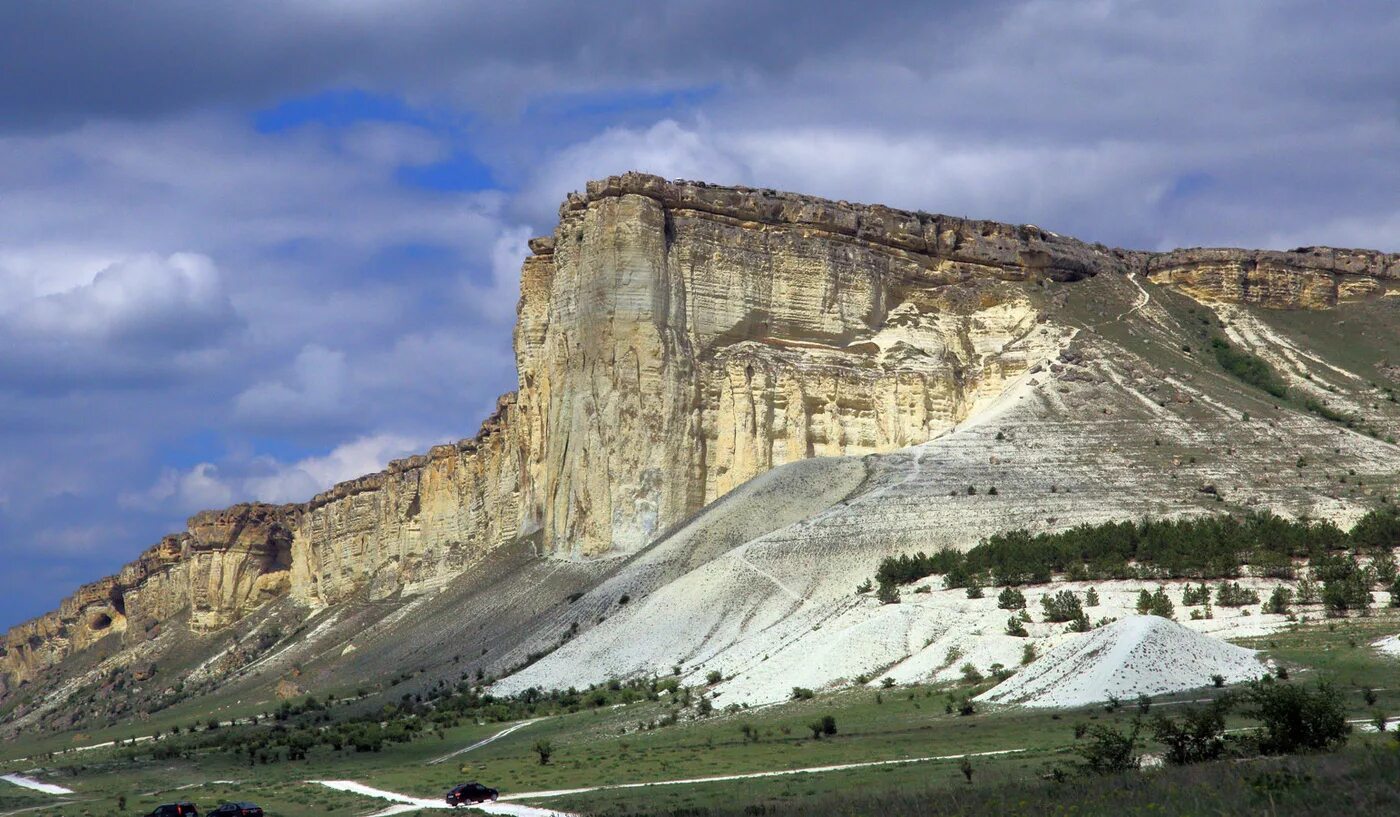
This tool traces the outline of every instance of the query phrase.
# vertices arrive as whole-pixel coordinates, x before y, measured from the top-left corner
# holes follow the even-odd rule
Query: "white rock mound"
[[[1127,699],[1143,694],[1154,695],[1173,693],[1209,685],[1214,674],[1222,675],[1229,684],[1260,677],[1268,673],[1255,652],[1191,630],[1175,622],[1156,616],[1131,616],[1058,645],[1007,680],[977,697],[982,702],[1063,709],[1105,701],[1112,697]]]
[[[1400,657],[1400,634],[1384,637],[1372,644],[1381,654]]]

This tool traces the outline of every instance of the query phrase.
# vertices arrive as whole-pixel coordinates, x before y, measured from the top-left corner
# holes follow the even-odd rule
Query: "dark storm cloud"
[[[0,123],[11,128],[59,126],[92,117],[152,117],[214,105],[253,105],[324,86],[349,85],[452,98],[487,107],[513,107],[527,95],[577,89],[686,82],[701,74],[714,79],[780,72],[851,42],[897,34],[906,21],[937,19],[946,36],[931,38],[930,47],[955,36],[955,27],[988,17],[997,5],[917,2],[798,4],[758,0],[660,3],[650,0],[605,3],[401,1],[391,2],[237,2],[193,3],[159,0],[139,3],[11,3],[0,9]]]

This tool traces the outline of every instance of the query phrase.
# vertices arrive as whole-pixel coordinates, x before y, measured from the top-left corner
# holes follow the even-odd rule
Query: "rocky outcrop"
[[[309,603],[334,603],[367,585],[372,596],[382,597],[403,590],[412,591],[439,583],[462,570],[486,549],[516,537],[520,516],[522,444],[515,395],[506,395],[475,438],[433,448],[428,454],[393,462],[385,471],[339,485],[296,508],[292,549],[291,592],[296,599]]]
[[[193,517],[186,532],[168,537],[115,576],[83,587],[53,612],[9,631],[0,655],[0,679],[21,680],[103,638],[137,639],[187,611],[190,628],[215,631],[271,599],[286,597],[308,605],[333,604],[361,592],[380,597],[442,585],[501,544],[527,536],[543,555],[578,558],[641,548],[708,503],[769,468],[803,458],[888,451],[931,438],[1058,353],[1065,327],[1046,321],[1055,288],[1097,275],[1145,274],[1197,297],[1285,307],[1318,307],[1390,286],[1400,275],[1396,255],[1335,250],[1270,253],[1230,250],[1190,250],[1154,255],[1085,244],[1029,225],[1015,226],[743,188],[719,187],[630,173],[596,182],[564,201],[554,235],[535,239],[523,266],[515,343],[520,389],[504,398],[476,436],[399,462],[294,506],[246,505]]]
[[[284,595],[288,588],[292,535],[287,508],[262,504],[245,504],[218,511],[201,512],[190,519],[185,532],[168,536],[113,576],[83,586],[61,603],[59,609],[9,630],[0,649],[0,674],[12,682],[25,679],[71,653],[113,635],[127,641],[144,639],[157,625],[188,612],[190,628],[199,632],[220,629],[269,599]]]
[[[1254,305],[1277,309],[1325,309],[1340,303],[1400,288],[1400,255],[1361,250],[1308,247],[1287,252],[1228,249],[1196,249],[1178,250],[1153,256],[1147,260],[1147,272],[1152,281],[1177,288],[1199,300]]]

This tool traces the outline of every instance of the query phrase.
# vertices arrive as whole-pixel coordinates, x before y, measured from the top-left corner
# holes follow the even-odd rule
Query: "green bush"
[[[1159,586],[1155,592],[1151,593],[1144,589],[1140,591],[1136,606],[1137,612],[1143,615],[1154,615],[1169,619],[1174,617],[1174,606],[1167,595],[1164,587]]]
[[[1286,615],[1290,612],[1290,608],[1293,600],[1293,592],[1286,587],[1280,586],[1275,588],[1263,608],[1263,612],[1273,614]]]
[[[1074,748],[1074,752],[1081,757],[1080,771],[1093,774],[1114,774],[1138,769],[1142,761],[1137,752],[1141,722],[1135,719],[1129,731],[1122,732],[1110,726],[1095,724],[1083,729],[1083,736]]]
[[[1046,621],[1054,623],[1065,622],[1084,617],[1081,602],[1073,592],[1068,590],[1063,590],[1053,594],[1047,594],[1041,598],[1041,602]]]
[[[1335,687],[1324,681],[1311,688],[1301,685],[1252,681],[1242,698],[1248,707],[1246,714],[1260,722],[1261,728],[1256,738],[1259,751],[1265,754],[1289,754],[1307,751],[1330,751],[1346,743],[1350,730],[1341,696]]]
[[[1153,728],[1154,738],[1165,747],[1164,761],[1172,765],[1186,765],[1219,759],[1225,752],[1225,720],[1231,706],[1229,697],[1218,700],[1209,706],[1188,708],[1177,719],[1159,714],[1154,721]]]
[[[1244,588],[1237,582],[1229,583],[1221,582],[1216,589],[1217,605],[1224,607],[1241,607],[1260,603],[1258,592]]]
[[[1237,349],[1224,339],[1219,337],[1213,337],[1210,342],[1210,348],[1218,364],[1227,372],[1239,380],[1260,389],[1273,396],[1282,399],[1287,397],[1287,389],[1266,362],[1254,354]]]
[[[1211,602],[1212,594],[1210,588],[1203,583],[1198,586],[1193,588],[1189,583],[1183,588],[1182,597],[1182,602],[1183,606],[1191,607],[1209,604]]]
[[[1341,616],[1350,611],[1367,611],[1371,603],[1370,588],[1373,582],[1369,571],[1361,567],[1353,555],[1342,556],[1327,556],[1315,561],[1313,568],[1314,577],[1322,584],[1321,599],[1327,614],[1331,616]]]
[[[1026,600],[1024,594],[1015,588],[1011,587],[1007,587],[1002,590],[998,596],[998,608],[1008,610],[1017,610],[1026,608]]]

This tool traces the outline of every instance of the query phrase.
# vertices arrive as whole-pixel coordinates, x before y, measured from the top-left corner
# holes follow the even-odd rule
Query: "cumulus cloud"
[[[154,342],[185,347],[214,344],[239,321],[212,260],[198,253],[178,253],[165,257],[146,255],[125,259],[100,269],[89,283],[13,304],[6,320],[13,331],[34,336],[112,342]]]

